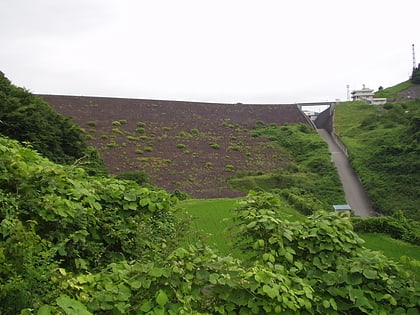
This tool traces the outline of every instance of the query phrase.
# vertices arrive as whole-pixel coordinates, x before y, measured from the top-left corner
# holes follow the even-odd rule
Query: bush
[[[174,197],[175,197],[179,200],[186,200],[191,198],[187,193],[180,191],[182,190],[176,189],[175,189],[171,195]]]
[[[135,181],[137,184],[142,185],[143,185],[149,182],[149,179],[147,173],[142,171],[127,171],[129,172],[124,172],[120,173],[115,176],[118,179],[122,179]]]
[[[401,211],[399,211],[390,216],[381,217],[363,218],[352,218],[353,225],[356,232],[377,233],[382,233],[387,234],[396,239],[400,239],[415,245],[420,246],[420,222],[408,219],[407,219]]]
[[[220,147],[220,145],[216,143],[213,143],[213,142],[209,144],[211,148],[215,149],[219,149]]]

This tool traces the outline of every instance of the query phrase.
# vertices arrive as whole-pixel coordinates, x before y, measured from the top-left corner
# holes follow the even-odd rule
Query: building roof
[[[333,205],[334,210],[337,211],[342,211],[351,210],[351,209],[350,205],[346,204],[341,204],[343,205]]]

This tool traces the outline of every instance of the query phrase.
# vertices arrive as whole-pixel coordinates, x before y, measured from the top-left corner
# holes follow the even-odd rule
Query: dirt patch
[[[110,173],[114,174],[126,171],[146,171],[152,183],[171,192],[178,189],[198,198],[233,197],[242,196],[243,193],[233,189],[227,184],[227,179],[239,172],[245,173],[274,172],[287,166],[289,157],[276,148],[270,147],[265,139],[251,137],[250,131],[257,121],[282,125],[287,123],[306,122],[304,116],[295,105],[259,105],[225,104],[150,100],[47,95],[39,95],[60,113],[71,118],[85,130],[88,143],[98,149]]]
[[[399,97],[401,97],[397,100],[401,101],[404,101],[412,99],[420,99],[420,84],[417,84],[399,93]]]

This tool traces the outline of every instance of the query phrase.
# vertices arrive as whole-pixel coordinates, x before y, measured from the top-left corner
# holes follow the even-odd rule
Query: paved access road
[[[317,129],[318,132],[327,143],[334,163],[337,169],[344,191],[347,202],[353,210],[356,216],[364,217],[375,216],[371,203],[357,175],[351,166],[346,155],[335,142],[326,129]]]

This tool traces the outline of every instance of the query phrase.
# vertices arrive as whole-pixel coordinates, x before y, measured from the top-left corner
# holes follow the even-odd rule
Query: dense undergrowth
[[[0,314],[230,314],[270,314],[279,313],[310,314],[346,314],[350,313],[389,314],[415,313],[420,304],[418,285],[414,276],[379,254],[365,249],[355,233],[349,220],[330,213],[319,212],[302,221],[291,222],[282,216],[277,195],[262,192],[249,194],[235,211],[235,225],[231,228],[238,248],[247,252],[253,259],[242,260],[220,256],[212,249],[199,243],[184,247],[179,245],[186,227],[184,223],[173,215],[175,198],[161,190],[141,187],[134,182],[102,177],[93,177],[80,168],[55,164],[13,140],[0,137],[0,212]]]
[[[322,210],[343,197],[336,173],[331,164],[326,146],[306,125],[280,127],[259,125],[254,134],[270,138],[273,145],[285,147],[293,161],[287,171],[262,175],[272,183],[280,184],[272,193],[251,191],[235,208],[229,231],[235,247],[247,254],[238,258],[220,254],[197,239],[193,242],[185,242],[191,231],[184,215],[175,215],[177,196],[185,197],[180,191],[172,195],[158,188],[139,186],[148,179],[144,173],[125,174],[123,179],[91,175],[98,174],[100,163],[81,168],[78,160],[87,154],[88,148],[80,141],[78,129],[64,118],[55,115],[41,102],[22,89],[15,88],[2,76],[0,97],[5,110],[1,115],[2,133],[18,139],[22,143],[0,136],[0,314],[68,314],[340,314],[419,314],[420,292],[416,275],[378,253],[365,248],[360,238],[353,232],[350,220]],[[23,118],[21,128],[29,124],[31,115],[40,129],[38,139],[34,128],[21,133],[11,130],[11,122],[18,117]],[[290,221],[283,208],[286,203],[311,216]],[[47,118],[59,123],[45,128]],[[59,130],[67,127],[74,131],[70,134]],[[55,163],[46,158],[56,154]]]
[[[392,214],[401,209],[406,217],[420,221],[420,215],[419,206],[420,202],[420,145],[420,99],[401,103],[388,103],[382,107],[365,105],[361,103],[344,103],[337,106],[335,115],[337,132],[349,150],[351,163],[359,175],[376,211],[386,214]]]

